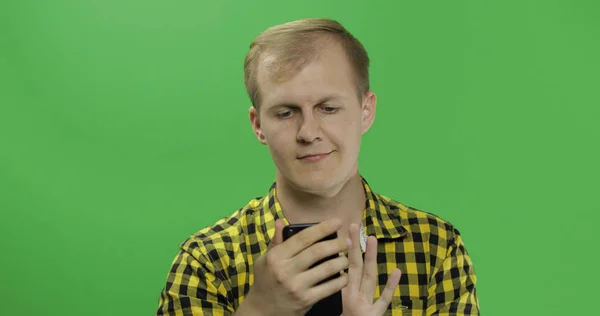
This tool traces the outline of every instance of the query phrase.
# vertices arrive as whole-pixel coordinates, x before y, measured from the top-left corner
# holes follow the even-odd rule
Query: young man
[[[245,61],[245,84],[252,103],[248,116],[258,141],[268,147],[276,167],[276,178],[267,195],[253,200],[230,216],[188,238],[181,246],[173,264],[159,302],[158,315],[304,315],[317,301],[342,290],[344,316],[417,315],[480,315],[475,287],[476,279],[472,263],[458,231],[448,222],[431,214],[411,208],[374,192],[358,171],[358,158],[361,138],[374,122],[377,98],[369,86],[369,58],[363,46],[337,22],[325,19],[305,19],[271,27],[254,40]],[[283,241],[283,226],[295,223],[319,223]],[[318,260],[340,253],[348,254],[310,268]],[[336,231],[339,238],[329,241],[317,242]],[[341,276],[320,285],[319,281],[340,272]]]

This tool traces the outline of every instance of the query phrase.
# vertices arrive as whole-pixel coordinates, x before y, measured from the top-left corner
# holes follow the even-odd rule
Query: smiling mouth
[[[315,154],[306,155],[298,157],[297,159],[305,161],[317,161],[321,160],[325,158],[331,153],[334,151],[331,151],[331,152]]]

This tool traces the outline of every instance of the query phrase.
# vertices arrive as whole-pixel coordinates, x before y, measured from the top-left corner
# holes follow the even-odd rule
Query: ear
[[[257,109],[253,106],[252,105],[249,109],[249,117],[252,127],[254,133],[257,138],[262,144],[266,145],[266,139],[262,131],[258,113]]]
[[[362,133],[364,134],[369,130],[373,123],[375,118],[377,98],[374,92],[368,91],[363,99],[362,110]]]

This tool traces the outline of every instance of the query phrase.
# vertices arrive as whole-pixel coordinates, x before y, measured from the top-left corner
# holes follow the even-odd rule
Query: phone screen
[[[314,304],[312,308],[307,312],[306,316],[338,316],[342,314],[343,310],[341,290],[323,299]],[[283,237],[284,241],[288,239],[297,233],[306,228],[316,225],[316,223],[307,223],[305,224],[292,224],[285,227],[283,231]],[[321,259],[310,267],[310,269],[328,260],[334,259],[338,257],[338,255],[334,255]],[[341,274],[337,273],[321,281],[316,284],[321,284],[341,276]],[[333,233],[319,241],[331,240],[337,238],[337,233]]]

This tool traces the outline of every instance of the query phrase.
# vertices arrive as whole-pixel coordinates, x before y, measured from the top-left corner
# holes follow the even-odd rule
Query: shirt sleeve
[[[156,315],[182,316],[202,316],[206,315],[219,316],[231,316],[234,312],[233,308],[229,303],[226,285],[220,277],[223,273],[218,264],[207,259],[207,252],[202,251],[203,247],[194,248],[187,246],[182,246],[175,258],[168,274],[166,284],[161,292],[158,309]]]
[[[454,228],[453,232],[454,238],[450,240],[446,255],[440,266],[436,267],[428,289],[428,293],[429,297],[426,315],[455,316],[480,315],[479,310],[479,304],[476,292],[476,277],[472,262],[458,231]]]

